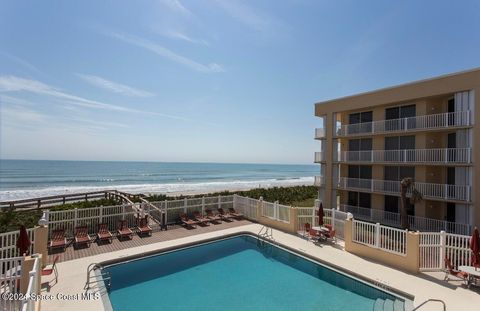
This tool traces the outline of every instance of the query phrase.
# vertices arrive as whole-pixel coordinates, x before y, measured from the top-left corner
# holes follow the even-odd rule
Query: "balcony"
[[[326,135],[325,134],[325,128],[316,128],[315,131],[315,139],[325,139]]]
[[[318,163],[325,162],[325,152],[321,151],[322,152],[315,152],[314,159],[314,163]]]
[[[444,231],[457,234],[470,235],[471,231],[471,226],[468,224],[455,222],[451,222],[430,218],[408,215],[409,229],[430,232],[435,232]],[[353,214],[355,219],[373,222],[398,227],[401,225],[400,217],[400,213],[393,213],[378,209],[360,207],[340,204],[340,211],[349,212]]]
[[[438,165],[447,164],[471,164],[471,148],[440,148],[438,149],[417,149],[395,150],[380,150],[358,151],[344,151],[339,153],[337,159],[338,162],[348,162],[393,163],[409,163],[434,164]]]
[[[422,195],[424,199],[470,202],[471,200],[471,187],[468,185],[460,185],[438,184],[431,183],[415,182],[415,187]],[[365,179],[341,177],[336,181],[334,186],[339,189],[387,194],[399,196],[400,194],[400,181]],[[412,194],[407,192],[407,197]]]
[[[337,127],[336,132],[336,136],[362,136],[375,134],[418,131],[450,128],[455,127],[467,127],[472,125],[470,111],[461,111],[457,112],[435,114],[425,115],[399,119],[385,120],[353,124],[345,125]]]
[[[315,176],[314,179],[314,186],[318,187],[322,187],[325,186],[325,177],[323,176]]]

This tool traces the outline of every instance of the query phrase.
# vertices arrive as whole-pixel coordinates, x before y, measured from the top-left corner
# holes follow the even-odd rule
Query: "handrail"
[[[84,289],[86,290],[90,289],[90,284],[95,283],[99,283],[97,282],[103,281],[107,288],[107,290],[110,288],[111,284],[111,279],[109,274],[108,271],[104,271],[107,272],[107,276],[105,279],[102,274],[101,277],[102,278],[91,281],[90,278],[93,277],[98,277],[96,276],[91,276],[90,274],[97,269],[101,269],[103,273],[103,267],[98,263],[91,263],[87,268],[87,280],[85,284]],[[107,281],[109,282],[104,282]]]
[[[429,302],[441,302],[443,306],[443,311],[446,311],[446,305],[444,301],[440,299],[429,299],[423,302],[418,306],[413,309],[412,311],[418,310],[420,308]]]

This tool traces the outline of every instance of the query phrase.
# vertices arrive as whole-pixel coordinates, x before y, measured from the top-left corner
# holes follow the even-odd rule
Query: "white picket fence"
[[[24,255],[20,254],[18,249],[16,246],[16,242],[19,236],[19,230],[13,231],[0,234],[0,258],[9,258]],[[32,254],[33,252],[34,238],[34,230],[35,229],[31,228],[26,230],[29,236],[31,243],[29,250],[29,253]]]
[[[17,294],[18,297],[21,274],[20,272],[24,261],[24,257],[14,257],[8,258],[0,259],[0,295],[7,295],[1,297],[4,299],[0,299],[0,310],[19,310],[22,303],[22,301],[18,299],[14,299]]]
[[[237,211],[237,212],[241,213],[248,219],[256,221],[257,219],[257,209],[259,202],[259,200],[247,197],[246,197],[235,195],[233,199],[234,199],[234,204],[233,202],[234,207]]]
[[[353,220],[352,225],[352,239],[354,242],[366,245],[399,255],[406,255],[407,249],[407,234],[408,230],[403,230],[381,225],[378,223],[375,224],[356,220]]]
[[[424,232],[420,233],[420,244],[419,249],[420,257],[420,271],[436,271],[446,269],[444,259],[448,257],[455,268],[461,265],[471,265],[472,253],[470,249],[470,236],[445,233],[443,230],[442,232]]]

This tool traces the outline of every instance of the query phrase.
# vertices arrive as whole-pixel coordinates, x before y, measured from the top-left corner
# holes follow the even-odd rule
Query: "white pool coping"
[[[377,281],[390,287],[414,296],[414,307],[431,298],[442,299],[447,305],[447,310],[473,310],[480,305],[480,291],[473,291],[460,286],[461,282],[453,280],[449,282],[438,280],[443,273],[431,273],[431,280],[428,274],[411,274],[382,265],[357,256],[344,251],[340,245],[335,246],[328,243],[318,246],[299,237],[276,230],[272,230],[274,239],[281,244],[304,253],[325,262],[330,263],[343,269],[372,280]],[[105,310],[102,299],[83,300],[80,295],[85,292],[84,287],[86,280],[86,272],[89,264],[103,262],[160,250],[242,232],[257,234],[263,226],[258,224],[250,224],[246,225],[157,243],[116,251],[64,262],[57,264],[59,275],[59,282],[51,288],[50,292],[43,291],[42,294],[51,294],[55,299],[42,301],[41,309],[52,311],[62,310],[77,311],[101,311]],[[421,308],[421,310],[442,310],[441,306],[437,303],[430,303]],[[73,300],[56,299],[57,294],[72,295]],[[52,278],[43,277],[42,283]],[[102,295],[106,297],[106,293],[102,290]],[[80,299],[74,299],[77,295]]]

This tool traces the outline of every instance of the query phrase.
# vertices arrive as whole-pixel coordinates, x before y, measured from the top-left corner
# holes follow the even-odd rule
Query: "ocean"
[[[68,193],[83,192],[107,189],[114,189],[134,193],[155,193],[174,194],[205,193],[226,190],[234,190],[264,187],[302,185],[313,185],[314,176],[318,174],[319,166],[311,165],[246,164],[202,163],[146,162],[86,161],[16,160],[0,160],[0,201],[28,198]]]

